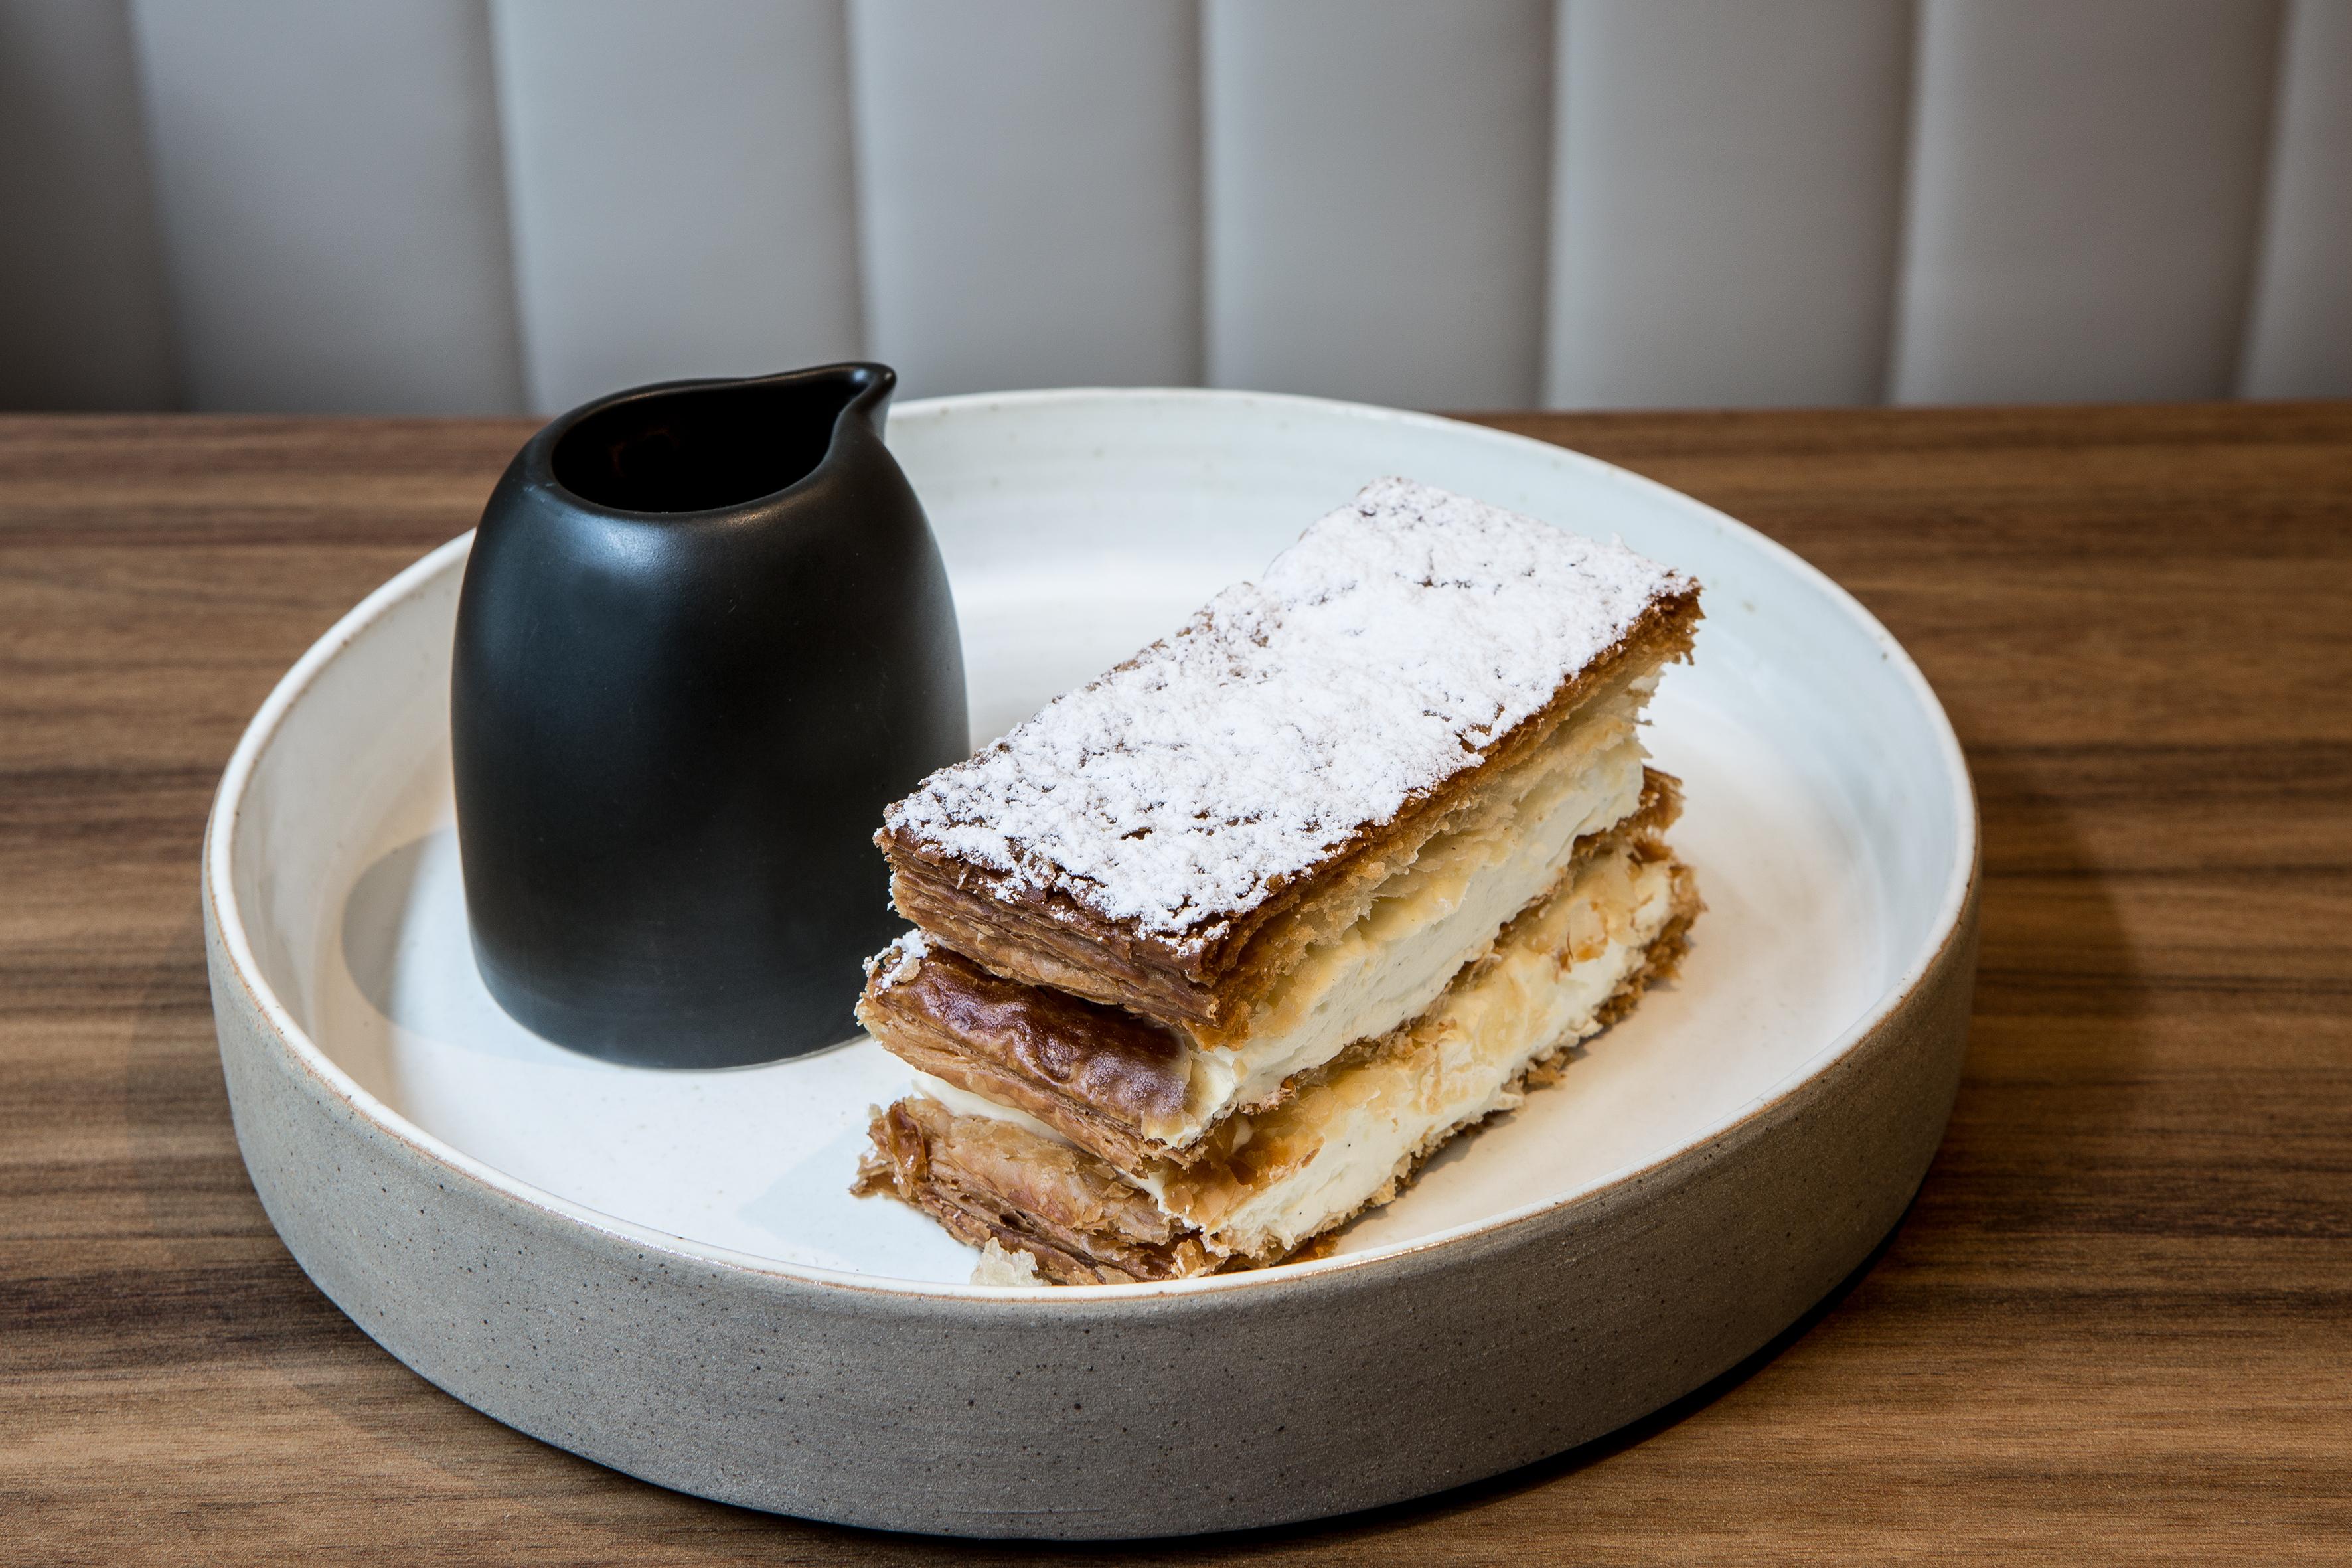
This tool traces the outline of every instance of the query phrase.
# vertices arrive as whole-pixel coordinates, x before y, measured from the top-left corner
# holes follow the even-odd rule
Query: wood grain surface
[[[1967,1076],[1948,1142],[1911,1214],[1872,1265],[1768,1355],[1631,1433],[1462,1493],[1310,1528],[1049,1555],[1145,1562],[2337,1562],[2352,1555],[2352,405],[1497,417],[1492,422],[1601,455],[1695,493],[1784,541],[1854,591],[1913,650],[1952,712],[1981,791],[1988,876],[1982,966]],[[241,727],[284,668],[364,591],[472,521],[522,423],[77,417],[0,419],[0,1562],[999,1563],[1027,1554],[781,1521],[656,1490],[518,1436],[439,1394],[382,1352],[312,1289],[273,1236],[239,1164],[212,1038],[196,907],[196,858],[209,795]]]

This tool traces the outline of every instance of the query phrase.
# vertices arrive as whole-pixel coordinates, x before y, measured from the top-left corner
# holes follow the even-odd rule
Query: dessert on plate
[[[1675,781],[1648,767],[1637,724],[1665,665],[1687,657],[1699,612],[1696,583],[1633,552],[1414,481],[1387,478],[1317,522],[1257,580],[1224,590],[1181,627],[889,806],[877,839],[891,866],[893,902],[917,927],[871,961],[859,1019],[917,1073],[914,1092],[876,1114],[858,1187],[913,1203],[984,1254],[980,1278],[1088,1284],[1179,1278],[1281,1261],[1395,1194],[1435,1150],[1551,1079],[1566,1050],[1633,1008],[1646,985],[1674,972],[1701,900],[1664,838],[1680,806]]]

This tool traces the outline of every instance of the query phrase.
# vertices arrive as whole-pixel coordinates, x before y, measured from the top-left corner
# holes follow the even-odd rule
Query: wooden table
[[[1958,724],[1982,797],[1988,878],[1982,965],[1968,1074],[1947,1143],[1912,1213],[1873,1266],[1771,1353],[1637,1431],[1467,1491],[1325,1526],[1108,1553],[1129,1560],[1594,1561],[2335,1561],[2352,1555],[2352,405],[1499,417],[1493,422],[1588,450],[1694,492],[1783,540],[1855,591],[1917,656]],[[472,521],[521,423],[95,417],[0,420],[0,1561],[513,1560],[550,1563],[1007,1561],[1021,1555],[782,1521],[658,1491],[511,1433],[425,1385],[378,1349],[310,1286],[265,1221],[237,1158],[211,1033],[195,897],[198,843],[213,784],[243,724],[288,663],[364,591]]]

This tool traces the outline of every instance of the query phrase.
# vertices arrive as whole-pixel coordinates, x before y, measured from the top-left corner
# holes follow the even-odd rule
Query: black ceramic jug
[[[522,447],[488,499],[465,573],[455,637],[451,716],[460,847],[474,952],[488,990],[509,1013],[542,1037],[610,1060],[706,1068],[775,1059],[848,1038],[863,960],[901,928],[887,908],[886,864],[871,841],[885,805],[968,750],[961,649],[945,573],[919,501],[881,439],[895,373],[878,364],[843,364],[746,380],[674,383],[623,393],[559,417]]]

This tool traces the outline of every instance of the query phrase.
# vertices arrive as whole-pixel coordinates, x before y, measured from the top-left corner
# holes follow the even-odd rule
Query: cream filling
[[[1235,1048],[1195,1053],[1182,1121],[1144,1131],[1173,1147],[1187,1147],[1230,1110],[1263,1101],[1290,1078],[1325,1063],[1355,1040],[1388,1032],[1428,1008],[1465,964],[1478,957],[1501,926],[1556,882],[1571,861],[1579,837],[1608,829],[1638,807],[1643,785],[1643,751],[1629,729],[1579,773],[1548,780],[1520,804],[1513,822],[1432,842],[1410,868],[1389,880],[1362,918],[1331,940],[1310,948],[1272,996],[1261,1021]]]
[[[1673,917],[1673,874],[1666,863],[1638,864],[1622,851],[1586,868],[1570,889],[1508,932],[1488,963],[1450,988],[1398,1047],[1304,1087],[1288,1101],[1251,1117],[1244,1143],[1265,1142],[1270,1175],[1251,1186],[1198,1177],[1166,1163],[1122,1176],[1150,1194],[1167,1214],[1198,1229],[1220,1254],[1277,1258],[1371,1203],[1386,1202],[1391,1186],[1419,1152],[1519,1100],[1511,1085],[1536,1058],[1599,1031],[1598,1014]],[[919,1073],[916,1087],[958,1113],[1011,1121],[1043,1138],[1068,1142],[1038,1119]]]
[[[911,1073],[914,1093],[934,1100],[960,1116],[982,1117],[1011,1123],[1042,1138],[1066,1144],[1070,1141],[1047,1123],[1018,1107],[1001,1104],[919,1069]]]
[[[1561,952],[1542,941],[1514,942],[1496,965],[1452,994],[1415,1033],[1412,1049],[1340,1074],[1274,1111],[1254,1129],[1260,1137],[1289,1131],[1264,1124],[1280,1118],[1309,1131],[1318,1145],[1299,1167],[1227,1207],[1218,1202],[1180,1204],[1171,1211],[1201,1226],[1221,1251],[1277,1257],[1374,1201],[1423,1148],[1520,1102],[1511,1085],[1537,1057],[1599,1032],[1597,1013],[1634,969],[1672,915],[1671,875],[1665,865],[1639,868],[1632,879],[1635,894],[1585,956],[1563,964]],[[1589,929],[1595,909],[1589,902],[1567,914]]]

